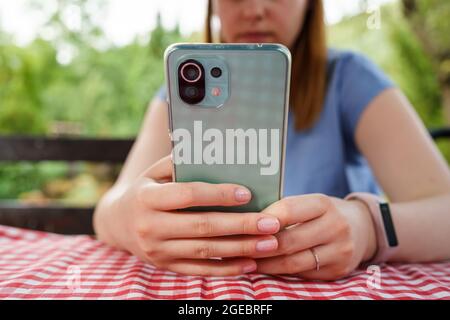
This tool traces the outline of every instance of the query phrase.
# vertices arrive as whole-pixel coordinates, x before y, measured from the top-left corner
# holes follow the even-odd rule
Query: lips
[[[267,32],[247,32],[245,33],[241,33],[238,37],[238,38],[241,42],[258,43],[271,42],[274,38],[274,37],[273,33]]]

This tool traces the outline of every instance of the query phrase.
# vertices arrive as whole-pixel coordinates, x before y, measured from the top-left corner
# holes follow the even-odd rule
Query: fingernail
[[[247,189],[239,188],[235,190],[235,199],[240,202],[246,202],[250,200],[251,198],[251,194]]]
[[[253,272],[257,269],[257,265],[255,264],[250,264],[246,266],[243,269],[243,273],[249,273]]]
[[[258,230],[262,232],[276,232],[279,228],[280,225],[278,219],[274,218],[263,218],[259,220],[257,224]]]
[[[256,246],[256,250],[259,251],[263,252],[275,250],[277,248],[278,244],[277,240],[276,239],[273,239],[269,240],[265,240],[257,242]]]

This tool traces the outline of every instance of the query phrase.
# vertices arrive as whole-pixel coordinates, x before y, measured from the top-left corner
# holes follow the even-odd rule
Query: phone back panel
[[[214,164],[174,164],[175,181],[182,182],[201,181],[211,183],[233,183],[245,186],[252,191],[252,199],[248,204],[236,207],[190,208],[194,210],[214,210],[240,212],[259,212],[282,197],[283,187],[284,164],[290,78],[291,57],[288,49],[280,45],[270,44],[259,45],[255,44],[230,45],[218,44],[176,44],[166,49],[166,77],[168,89],[170,129],[172,133],[178,128],[187,129],[204,148],[209,142],[200,141],[194,129],[194,123],[201,120],[203,133],[209,129],[218,129],[226,138],[226,129],[256,130],[259,134],[263,128],[267,130],[267,148],[270,153],[271,130],[275,129],[279,131],[277,154],[279,164],[275,174],[261,175],[261,168],[269,166],[259,162],[255,164],[249,161],[249,147],[236,151],[234,163]],[[178,91],[178,68],[183,60],[212,57],[224,62],[228,68],[229,86],[229,97],[222,106],[215,108],[207,108],[188,104],[181,99]],[[237,153],[246,152],[246,163],[237,163]],[[197,148],[193,142],[191,149],[192,156]],[[175,163],[177,155],[173,154]]]

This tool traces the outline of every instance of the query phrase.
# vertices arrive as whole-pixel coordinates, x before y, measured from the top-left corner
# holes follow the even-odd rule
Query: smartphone
[[[253,194],[250,202],[241,206],[227,207],[223,206],[186,208],[186,210],[203,211],[248,212],[259,212],[282,197],[284,180],[284,168],[291,67],[291,55],[287,47],[277,44],[174,44],[165,51],[165,66],[169,111],[169,128],[172,146],[174,181],[179,182],[189,182],[198,181],[216,184],[223,183],[232,183],[246,186]]]

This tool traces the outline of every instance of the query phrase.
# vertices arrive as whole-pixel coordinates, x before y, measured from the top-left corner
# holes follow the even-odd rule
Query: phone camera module
[[[178,80],[180,98],[188,104],[193,105],[200,103],[205,97],[205,85],[206,87],[205,78],[205,73],[204,68],[201,63],[193,59],[185,60],[179,67],[178,72]]]

